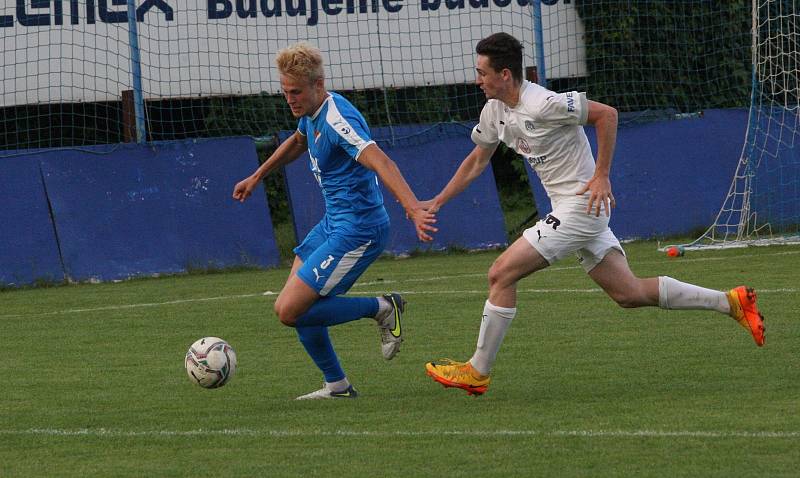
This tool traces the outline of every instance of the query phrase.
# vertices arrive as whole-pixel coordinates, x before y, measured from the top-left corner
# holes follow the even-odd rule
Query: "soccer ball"
[[[191,345],[185,357],[185,369],[191,381],[205,388],[217,388],[226,384],[233,376],[236,370],[237,358],[235,351],[225,340],[217,337],[206,337],[198,340]]]

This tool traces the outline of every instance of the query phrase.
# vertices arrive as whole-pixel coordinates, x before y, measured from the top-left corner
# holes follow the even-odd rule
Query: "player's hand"
[[[252,176],[251,176],[239,182],[235,185],[232,197],[235,200],[237,200],[243,203],[252,193],[258,183],[258,180]]]
[[[418,201],[421,208],[434,214],[438,212],[441,206],[436,198],[423,201]]]
[[[418,239],[424,242],[429,242],[433,240],[433,237],[428,233],[434,233],[439,231],[434,225],[437,221],[435,217],[435,213],[423,207],[421,202],[418,202],[416,206],[411,208],[406,211],[406,216],[414,223],[416,232]]]
[[[610,181],[607,176],[596,176],[591,178],[581,190],[576,195],[582,195],[588,191],[590,192],[590,196],[586,213],[591,215],[594,211],[595,216],[599,218],[601,208],[605,210],[606,216],[610,216],[611,208],[616,206],[615,198],[612,193]]]

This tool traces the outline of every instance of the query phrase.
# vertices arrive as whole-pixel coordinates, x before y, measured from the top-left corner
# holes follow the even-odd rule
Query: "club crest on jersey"
[[[522,152],[526,154],[530,154],[531,153],[531,149],[527,142],[524,138],[518,138],[517,141],[517,148]]]
[[[533,122],[533,121],[528,120],[524,120],[526,121],[524,122],[526,130],[530,132],[535,130],[535,126]]]

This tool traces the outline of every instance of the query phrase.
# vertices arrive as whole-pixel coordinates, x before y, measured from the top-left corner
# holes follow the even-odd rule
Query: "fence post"
[[[533,12],[533,24],[535,39],[536,61],[536,72],[538,76],[538,84],[544,87],[547,87],[543,34],[542,19],[542,9],[541,0],[532,0]]]
[[[147,138],[145,127],[144,101],[142,92],[140,51],[138,41],[138,29],[137,24],[135,0],[127,0],[127,8],[128,18],[132,81],[133,85],[133,98],[135,114],[136,132],[136,142],[141,143],[145,142]]]
[[[128,143],[136,141],[136,121],[133,90],[122,90],[122,124],[123,142]]]

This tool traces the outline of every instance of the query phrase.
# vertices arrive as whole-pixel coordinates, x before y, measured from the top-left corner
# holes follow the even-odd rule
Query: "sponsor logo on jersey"
[[[533,167],[537,165],[540,165],[545,163],[547,159],[547,155],[542,155],[538,156],[527,156],[526,159],[531,166]]]
[[[529,154],[531,153],[531,149],[527,142],[524,138],[518,138],[517,141],[517,146],[518,150],[519,150],[525,154]]]
[[[332,127],[337,130],[344,135],[349,135],[351,132],[350,125],[342,118],[338,118],[332,123]]]
[[[573,96],[573,92],[568,92],[567,94],[566,92],[567,110],[569,112],[574,112],[575,110],[575,101]]]

